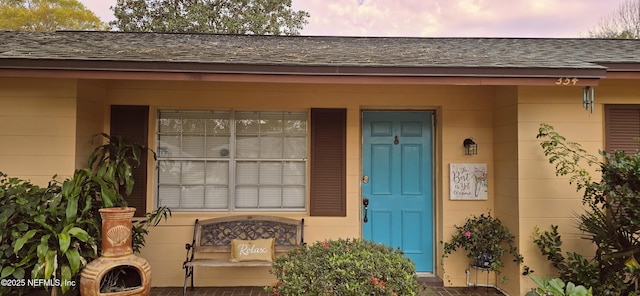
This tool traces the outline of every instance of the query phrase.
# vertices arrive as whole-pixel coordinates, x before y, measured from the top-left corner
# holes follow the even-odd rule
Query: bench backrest
[[[274,238],[274,252],[283,252],[296,246],[304,243],[303,236],[304,219],[299,220],[281,217],[261,216],[247,216],[228,216],[200,221],[196,220],[194,231],[194,250],[197,252],[230,252],[230,248],[231,240],[236,239],[246,240]]]

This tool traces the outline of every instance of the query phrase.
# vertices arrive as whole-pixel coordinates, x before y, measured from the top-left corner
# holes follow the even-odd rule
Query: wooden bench
[[[285,252],[299,245],[304,243],[304,219],[299,220],[281,217],[263,216],[230,216],[199,221],[195,220],[193,239],[192,244],[186,244],[187,255],[183,265],[185,272],[183,292],[186,296],[187,280],[191,278],[191,289],[194,285],[193,275],[195,266],[210,267],[246,267],[271,266],[272,262],[260,261],[251,261],[233,262],[229,260],[231,252],[231,240],[236,239],[244,240],[265,239],[274,238],[274,250],[276,254]],[[229,256],[223,258],[206,258],[204,253],[225,253]]]

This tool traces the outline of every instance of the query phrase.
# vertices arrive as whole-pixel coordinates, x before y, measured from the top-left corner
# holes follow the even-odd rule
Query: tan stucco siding
[[[56,173],[63,178],[72,174],[75,167],[76,119],[76,80],[58,79],[34,79],[0,78],[0,144],[0,170],[11,176],[29,180],[38,185],[46,185]]]
[[[108,116],[108,106],[104,102],[106,94],[105,82],[99,81],[89,81],[83,80],[78,82],[77,93],[77,106],[76,143],[76,168],[86,167],[88,157],[95,147],[103,142],[103,138],[95,135],[102,132],[105,132],[108,125],[108,119],[105,117]]]

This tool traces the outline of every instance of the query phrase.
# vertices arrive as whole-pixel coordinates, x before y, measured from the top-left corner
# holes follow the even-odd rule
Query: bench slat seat
[[[252,261],[232,262],[227,259],[195,259],[191,262],[186,262],[185,266],[198,266],[221,267],[268,267],[272,265],[272,262],[262,261]]]
[[[229,261],[231,250],[231,241],[235,239],[244,240],[267,239],[274,238],[274,253],[278,255],[304,243],[304,219],[299,220],[290,218],[267,216],[234,215],[200,221],[195,219],[193,239],[192,243],[186,244],[187,254],[182,267],[185,271],[183,294],[187,294],[187,280],[191,278],[191,288],[194,289],[194,267],[198,266],[205,267],[266,267],[271,266],[273,262],[259,261],[251,261],[233,262]],[[229,255],[225,258],[207,258],[202,255],[207,253],[225,253]]]

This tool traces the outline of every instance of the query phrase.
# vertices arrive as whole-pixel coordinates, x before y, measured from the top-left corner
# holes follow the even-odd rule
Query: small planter
[[[124,208],[104,208],[99,210],[102,220],[102,249],[101,256],[87,265],[81,275],[80,286],[81,296],[100,296],[104,295],[115,296],[147,296],[150,292],[151,273],[149,264],[146,260],[133,254],[132,247],[132,218],[136,208],[126,207]],[[113,290],[108,286],[117,286],[118,290]]]
[[[494,262],[494,258],[492,254],[488,253],[482,253],[476,257],[474,262],[472,262],[472,266],[483,269],[491,269]]]
[[[465,250],[467,257],[471,260],[470,265],[479,268],[492,271],[499,273],[499,268],[504,266],[503,257],[507,252],[513,257],[513,261],[517,263],[523,262],[523,258],[516,248],[515,237],[499,219],[488,214],[482,214],[479,216],[474,216],[467,218],[464,225],[460,226],[454,225],[455,230],[450,240],[444,243],[443,253],[443,257],[446,257],[453,252],[457,250]]]

